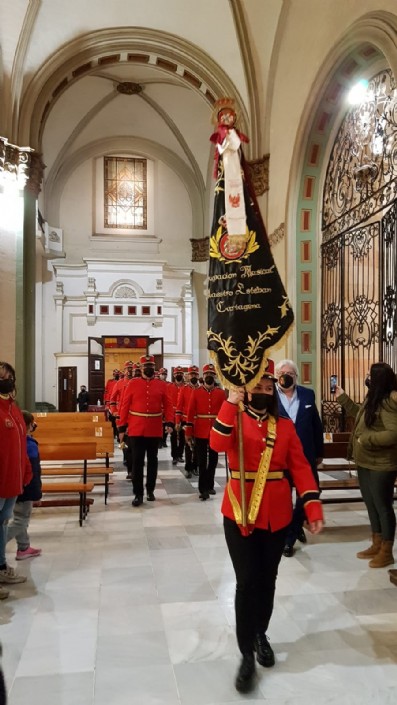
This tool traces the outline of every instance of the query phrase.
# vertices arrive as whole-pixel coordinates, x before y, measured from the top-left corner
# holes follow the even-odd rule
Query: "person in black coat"
[[[80,391],[77,398],[77,402],[79,410],[79,412],[86,412],[88,411],[89,401],[89,394],[84,384],[80,387]]]
[[[298,376],[298,370],[296,364],[291,360],[282,360],[275,366],[275,372],[277,379],[277,389],[279,404],[279,417],[290,418],[294,423],[297,434],[302,444],[304,453],[311,467],[313,475],[319,487],[319,480],[317,467],[323,458],[323,427],[315,401],[315,394],[313,390],[297,384]],[[292,521],[287,532],[284,555],[290,558],[294,553],[294,545],[297,539],[305,544],[306,538],[303,526],[305,518],[302,499],[297,495]]]
[[[7,544],[11,539],[15,538],[17,542],[17,547],[16,560],[20,560],[40,556],[43,550],[31,547],[28,531],[29,524],[34,502],[40,500],[42,496],[41,483],[41,471],[39,451],[37,442],[31,435],[36,427],[33,415],[27,411],[22,411],[26,426],[27,432],[27,453],[31,464],[33,476],[29,484],[25,486],[22,494],[17,497],[13,512],[13,517],[8,526],[7,531]]]

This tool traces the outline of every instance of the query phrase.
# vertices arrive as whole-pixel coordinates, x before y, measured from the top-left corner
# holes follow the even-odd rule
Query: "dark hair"
[[[16,375],[15,370],[12,366],[12,365],[4,361],[0,361],[0,368],[4,368],[7,372],[13,376],[14,380],[16,379]]]
[[[22,410],[22,413],[27,429],[30,424],[34,423],[34,417],[32,413],[26,410]]]
[[[376,413],[383,404],[384,400],[387,399],[392,391],[397,391],[397,381],[396,376],[392,368],[387,363],[379,362],[372,365],[370,369],[370,383],[366,399],[364,419],[367,427],[372,426],[375,420]]]

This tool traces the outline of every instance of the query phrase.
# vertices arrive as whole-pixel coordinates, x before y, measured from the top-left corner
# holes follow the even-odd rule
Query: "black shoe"
[[[247,693],[251,691],[254,686],[255,668],[255,662],[253,654],[244,654],[241,661],[236,677],[235,682],[235,686],[237,691],[241,693]]]
[[[185,476],[187,479],[191,479],[192,475],[192,473],[187,471],[186,470]]]
[[[148,492],[147,495],[147,501],[151,501],[151,502],[156,500],[155,496],[153,492]]]
[[[299,533],[297,537],[298,541],[304,544],[307,543],[307,538],[304,529],[302,528]]]
[[[266,634],[257,634],[254,647],[257,655],[257,660],[259,664],[267,668],[269,668],[275,665],[275,656],[272,647],[271,647]]]
[[[214,489],[210,489],[209,492],[210,495],[216,495],[216,490]]]
[[[177,459],[173,459],[172,462],[173,465],[177,465],[177,461],[178,463]]]
[[[131,473],[127,473],[126,478],[128,480],[132,480],[132,475]]]
[[[200,498],[203,502],[204,501],[208,500],[210,496],[208,492],[204,492],[206,493],[200,493],[199,496],[199,500]]]
[[[193,468],[193,473],[196,477],[197,476],[199,475],[199,472],[197,468]]]
[[[137,495],[132,502],[132,506],[137,507],[141,505],[142,505],[143,501],[143,497]]]
[[[293,557],[295,550],[294,552],[294,547],[290,545],[287,545],[284,547],[283,554],[286,557]]]

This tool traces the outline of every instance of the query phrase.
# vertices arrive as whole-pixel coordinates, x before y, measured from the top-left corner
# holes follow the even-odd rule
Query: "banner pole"
[[[247,508],[246,495],[245,478],[244,455],[243,425],[242,412],[239,407],[237,416],[238,432],[238,444],[239,462],[240,484],[241,505],[242,525],[243,529],[247,529]]]

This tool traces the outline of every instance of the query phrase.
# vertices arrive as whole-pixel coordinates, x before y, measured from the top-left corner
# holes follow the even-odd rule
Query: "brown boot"
[[[366,559],[371,558],[376,555],[379,551],[381,547],[382,541],[382,535],[379,533],[372,533],[372,545],[366,549],[357,553],[357,558],[362,559]]]
[[[388,571],[390,579],[390,582],[396,586],[397,586],[397,571],[396,569],[392,569]]]
[[[383,540],[381,546],[380,550],[373,558],[369,563],[369,567],[374,568],[382,568],[394,563],[394,559],[392,551],[394,540]]]

